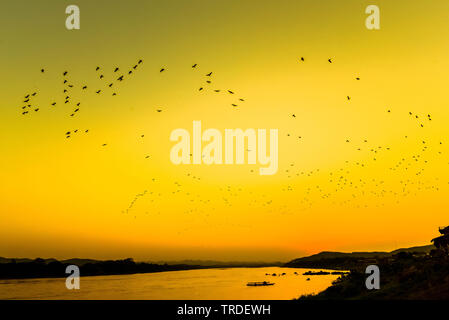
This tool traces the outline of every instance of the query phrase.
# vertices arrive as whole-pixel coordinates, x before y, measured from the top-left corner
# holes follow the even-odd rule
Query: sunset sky
[[[392,250],[400,247],[430,244],[439,226],[448,225],[449,187],[449,112],[448,103],[449,1],[293,1],[207,0],[111,1],[16,1],[5,1],[0,12],[1,123],[0,142],[0,257],[34,257],[116,259],[128,257],[148,261],[191,259],[284,261],[320,251]],[[259,165],[174,165],[170,160],[170,133],[179,127],[192,131],[193,120],[201,120],[203,128],[279,129],[279,171],[273,176],[258,175]],[[380,5],[380,31],[365,28],[365,7],[370,4]],[[80,6],[81,30],[67,30],[65,8],[71,4]],[[22,115],[25,96],[35,92],[28,114]],[[66,139],[66,132],[79,130]],[[71,116],[80,101],[79,112]],[[115,81],[123,73],[124,81]],[[140,58],[143,62],[133,69]]]

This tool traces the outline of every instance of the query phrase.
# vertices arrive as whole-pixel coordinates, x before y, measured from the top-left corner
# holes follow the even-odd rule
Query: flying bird
[[[332,59],[330,57],[328,60],[329,63],[332,63]]]
[[[161,67],[160,72],[162,72],[166,69],[164,68],[162,68]]]
[[[115,72],[117,72],[119,69],[117,66],[114,71]]]
[[[208,76],[210,77],[212,74],[212,72],[209,73],[205,75]]]
[[[196,68],[197,64],[195,63],[196,64],[192,65],[192,68]]]

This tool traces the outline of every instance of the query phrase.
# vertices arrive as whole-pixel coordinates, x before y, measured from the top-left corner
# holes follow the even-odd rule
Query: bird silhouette
[[[114,71],[115,72],[117,72],[119,69],[117,66]]]
[[[212,74],[212,72],[209,73],[205,75],[208,76],[210,77]]]
[[[330,57],[328,60],[329,63],[332,63],[332,59]]]
[[[195,63],[196,64],[192,65],[192,68],[196,68],[197,64]]]
[[[166,69],[164,68],[162,68],[161,67],[160,72],[162,72]]]

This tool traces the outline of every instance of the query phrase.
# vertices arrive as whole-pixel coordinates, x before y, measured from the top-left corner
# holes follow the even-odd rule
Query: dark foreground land
[[[323,264],[320,268],[329,267],[335,265],[342,269],[352,270],[349,274],[343,275],[336,280],[331,287],[316,295],[302,296],[300,300],[358,299],[395,300],[449,300],[449,255],[445,252],[433,250],[429,253],[423,252],[403,251],[390,255],[382,255],[356,258],[353,256],[348,258],[346,268],[343,257],[328,259],[320,259]],[[372,264],[378,265],[380,272],[380,290],[367,290],[365,283],[366,279],[370,275],[365,273],[366,267]]]

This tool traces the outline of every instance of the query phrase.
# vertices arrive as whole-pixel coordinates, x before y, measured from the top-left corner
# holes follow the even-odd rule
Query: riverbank
[[[344,275],[333,282],[332,286],[320,293],[313,295],[302,295],[299,300],[327,300],[331,299],[339,300],[343,299],[356,300],[366,299],[381,300],[449,300],[449,258],[447,254],[440,252],[432,252],[432,254],[414,254],[410,252],[401,252],[391,257],[377,258],[376,263],[380,270],[380,289],[376,290],[368,290],[365,285],[366,278],[365,269],[368,264],[362,262],[348,274]]]
[[[161,263],[135,262],[130,258],[122,260],[111,260],[105,261],[89,259],[71,259],[59,261],[55,259],[9,259],[0,257],[0,279],[18,279],[41,278],[52,278],[67,277],[65,270],[68,265],[77,265],[80,269],[80,273],[84,276],[117,275],[127,274],[148,273],[172,271],[218,268],[233,268],[238,267],[253,268],[278,266],[282,263],[244,262],[230,262],[208,261],[189,261],[174,263]]]

